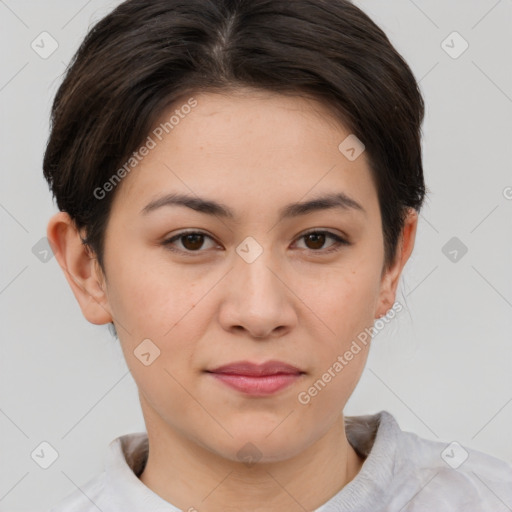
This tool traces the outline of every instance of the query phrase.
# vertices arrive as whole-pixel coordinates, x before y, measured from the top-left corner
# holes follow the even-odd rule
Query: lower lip
[[[225,384],[239,391],[250,395],[259,396],[269,395],[281,390],[289,386],[298,380],[302,374],[279,374],[263,376],[252,376],[231,374],[215,373],[210,374]]]

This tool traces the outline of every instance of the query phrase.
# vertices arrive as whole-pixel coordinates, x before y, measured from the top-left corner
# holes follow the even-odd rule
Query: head
[[[424,113],[423,101],[412,72],[385,35],[363,12],[346,0],[193,0],[189,2],[128,0],[95,25],[81,45],[57,93],[52,111],[52,128],[44,160],[44,172],[60,210],[48,224],[48,238],[86,319],[95,324],[114,323],[126,361],[138,386],[147,428],[169,429],[195,444],[232,460],[244,442],[252,441],[270,461],[289,457],[307,448],[333,425],[359,380],[370,344],[364,344],[339,371],[333,368],[361,333],[393,306],[401,272],[413,248],[418,216],[425,194],[421,156],[420,129]],[[263,362],[273,359],[287,362],[304,372],[296,383],[269,397],[250,398],[219,383],[208,371],[233,361]],[[332,378],[311,401],[297,398],[328,372]],[[295,413],[267,437],[292,409]]]

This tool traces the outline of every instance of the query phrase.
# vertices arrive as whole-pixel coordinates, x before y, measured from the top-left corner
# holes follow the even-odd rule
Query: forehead
[[[123,180],[121,189],[117,194],[125,207],[143,209],[148,201],[163,193],[184,193],[208,197],[222,197],[224,203],[232,204],[234,210],[252,204],[261,208],[294,201],[328,192],[344,192],[370,209],[376,204],[376,193],[364,151],[355,161],[350,161],[339,149],[340,144],[351,135],[347,128],[333,117],[327,106],[309,98],[251,91],[228,94],[202,93],[183,97],[163,112],[149,134],[154,146],[135,168]],[[191,108],[183,108],[187,105],[196,105]]]

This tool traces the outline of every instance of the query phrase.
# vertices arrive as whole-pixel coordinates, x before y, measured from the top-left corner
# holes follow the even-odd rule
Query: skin
[[[337,148],[350,132],[331,118],[327,108],[310,99],[244,90],[227,94],[201,93],[194,96],[198,104],[118,186],[106,232],[104,275],[92,253],[83,245],[68,215],[62,211],[51,218],[46,234],[86,319],[95,325],[114,321],[128,367],[137,385],[149,439],[149,459],[140,481],[179,509],[209,512],[242,510],[289,511],[315,510],[355,478],[363,463],[345,436],[343,409],[361,376],[368,354],[369,343],[306,406],[298,402],[297,395],[312,386],[363,331],[393,306],[401,272],[413,249],[418,217],[413,209],[407,218],[395,261],[383,274],[384,247],[378,198],[365,154],[350,162]],[[242,359],[257,363],[277,358],[306,372],[296,383],[268,397],[248,396],[216,380],[204,370]],[[216,200],[235,210],[235,219],[225,219],[178,206],[166,206],[142,216],[142,207],[165,192],[179,192]],[[329,209],[278,222],[277,213],[285,205],[335,191],[345,193],[362,205],[366,213],[355,210]],[[147,367],[133,354],[137,346],[148,337],[160,349],[160,355]],[[264,251],[254,262],[248,263],[236,253],[237,246],[250,235]],[[348,239],[351,245],[342,245],[333,253],[325,252],[337,243],[328,236],[318,242],[303,236],[306,232],[323,229]],[[172,251],[161,242],[189,228],[209,235],[196,241],[179,238],[172,246],[193,256]],[[255,465],[244,464],[236,454],[247,442],[255,445],[262,456]],[[173,105],[160,119],[167,120],[177,105]]]

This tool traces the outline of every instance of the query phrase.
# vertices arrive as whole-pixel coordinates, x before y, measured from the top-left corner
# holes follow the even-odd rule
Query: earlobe
[[[47,236],[55,256],[79,304],[85,318],[91,323],[98,325],[103,325],[113,321],[111,312],[106,292],[106,284],[96,259],[88,246],[83,244],[80,234],[70,216],[65,212],[59,212],[50,219],[47,228]]]
[[[417,211],[411,208],[406,218],[398,246],[395,260],[391,267],[386,271],[382,279],[378,306],[376,312],[376,319],[384,316],[394,304],[396,296],[396,292],[401,274],[414,248],[418,219],[418,215]]]

